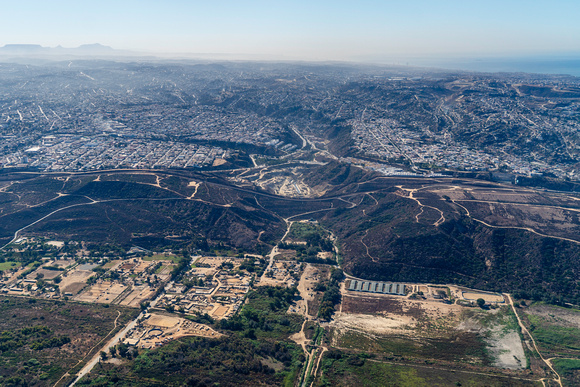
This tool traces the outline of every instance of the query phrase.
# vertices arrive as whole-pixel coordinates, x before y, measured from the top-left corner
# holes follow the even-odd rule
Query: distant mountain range
[[[9,57],[35,57],[35,58],[80,56],[101,57],[126,56],[135,56],[140,54],[135,52],[123,50],[117,50],[101,44],[96,43],[94,44],[85,44],[75,48],[66,48],[61,46],[53,47],[46,47],[34,44],[8,44],[0,48],[0,56]]]

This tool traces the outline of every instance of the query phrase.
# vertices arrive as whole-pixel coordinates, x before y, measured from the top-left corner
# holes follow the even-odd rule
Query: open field
[[[167,254],[155,254],[151,256],[144,256],[143,259],[145,261],[171,261],[174,263],[178,263],[179,259],[180,259],[178,256],[170,254],[166,255]]]
[[[122,260],[112,260],[103,265],[104,270],[105,269],[111,269],[121,264]]]
[[[91,271],[79,270],[75,270],[67,272],[64,276],[63,274],[61,283],[59,285],[61,289],[61,293],[71,293],[75,295],[83,288],[87,285],[86,280],[95,275],[95,272]]]
[[[542,386],[541,382],[530,380],[526,378],[513,378],[506,376],[480,372],[463,370],[452,370],[430,365],[403,365],[383,360],[379,358],[359,356],[352,354],[341,354],[339,359],[329,357],[332,356],[327,353],[322,363],[322,376],[315,382],[314,386],[323,386],[327,385],[340,386],[387,386],[396,387],[400,386],[427,387],[436,386],[440,387],[455,386],[487,386],[491,387]]]
[[[526,355],[518,333],[515,318],[507,306],[498,309],[486,311],[478,308],[469,308],[432,299],[413,299],[399,296],[383,295],[363,295],[350,293],[343,297],[341,308],[329,326],[333,330],[332,345],[341,348],[422,358],[455,362],[464,362],[475,365],[490,366],[520,370],[526,367]]]
[[[4,271],[10,269],[16,269],[20,267],[22,263],[18,262],[3,262],[1,263],[0,264],[0,270]]]
[[[563,385],[572,387],[580,385],[580,358],[573,359],[563,358],[561,359],[553,359],[552,363],[558,372],[561,376],[563,380]]]
[[[63,273],[62,271],[56,270],[52,270],[44,269],[41,267],[34,272],[28,275],[27,277],[28,279],[32,279],[43,278],[49,280],[53,279]]]
[[[57,266],[55,267],[63,268],[63,269],[68,267],[74,264],[77,261],[70,259],[58,259],[48,263],[48,265]]]
[[[578,310],[538,303],[522,309],[521,315],[526,325],[535,339],[541,351],[545,358],[556,357],[569,357],[580,358],[580,311]]]

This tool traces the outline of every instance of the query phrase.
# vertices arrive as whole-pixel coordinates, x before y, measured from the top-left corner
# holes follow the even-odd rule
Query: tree
[[[485,305],[485,300],[481,298],[478,298],[476,301],[477,305],[481,308],[483,308]]]
[[[103,361],[107,359],[107,355],[106,352],[102,351],[100,353],[100,357],[101,361]]]
[[[122,343],[117,346],[118,352],[121,357],[126,357],[128,353],[128,348],[127,344],[123,343]]]

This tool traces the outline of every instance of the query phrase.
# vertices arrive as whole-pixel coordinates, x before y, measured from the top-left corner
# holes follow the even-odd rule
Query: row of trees
[[[341,301],[340,286],[340,282],[344,279],[344,272],[340,269],[332,269],[331,275],[328,284],[325,285],[326,289],[324,292],[320,307],[319,308],[318,317],[325,320],[329,320],[333,314],[335,310],[335,306]]]

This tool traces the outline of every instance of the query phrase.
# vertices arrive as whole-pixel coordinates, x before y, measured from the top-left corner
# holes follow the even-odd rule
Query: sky
[[[0,0],[0,46],[7,44],[39,44],[45,46],[75,47],[84,44],[98,43],[115,48],[153,53],[232,54],[250,58],[372,61],[381,58],[400,59],[418,57],[471,57],[563,54],[580,52],[580,0],[555,0],[549,1],[527,0],[412,0],[382,1],[360,0],[261,1],[245,0],[114,0],[24,0],[14,1]]]

